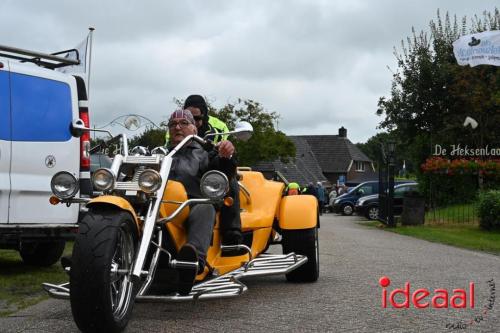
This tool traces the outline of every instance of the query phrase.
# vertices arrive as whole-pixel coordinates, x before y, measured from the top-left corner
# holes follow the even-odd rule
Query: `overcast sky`
[[[217,107],[240,98],[258,100],[267,110],[278,112],[281,116],[278,128],[288,134],[337,134],[340,126],[346,127],[352,142],[364,142],[378,131],[376,127],[381,119],[375,115],[379,97],[389,95],[392,75],[390,69],[397,70],[392,48],[411,34],[411,28],[428,31],[428,22],[435,18],[437,9],[459,17],[481,15],[485,10],[493,11],[499,0],[423,0],[413,1],[391,0],[337,0],[165,1],[102,1],[0,0],[0,44],[47,52],[72,48],[85,38],[89,26],[95,27],[92,59],[91,94],[91,122],[99,127],[123,114],[138,113],[160,123],[175,109],[174,98],[184,98],[193,93],[205,95]],[[110,129],[116,133],[121,129],[116,126]]]

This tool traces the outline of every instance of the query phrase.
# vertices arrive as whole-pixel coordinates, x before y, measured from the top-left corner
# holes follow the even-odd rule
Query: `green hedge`
[[[470,203],[476,200],[476,194],[479,188],[477,175],[454,175],[427,173],[423,173],[418,175],[419,190],[426,199],[428,205],[441,207],[456,204]]]
[[[500,229],[500,190],[491,190],[480,193],[479,198],[479,202],[478,213],[480,220],[480,224],[481,228],[488,230],[493,229]]]

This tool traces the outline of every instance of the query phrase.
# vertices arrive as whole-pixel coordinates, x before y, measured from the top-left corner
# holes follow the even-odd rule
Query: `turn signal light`
[[[234,201],[232,197],[228,197],[224,198],[224,205],[228,207],[231,207],[233,205]]]
[[[49,199],[50,204],[55,205],[59,204],[61,202],[60,199],[55,196],[51,196]]]

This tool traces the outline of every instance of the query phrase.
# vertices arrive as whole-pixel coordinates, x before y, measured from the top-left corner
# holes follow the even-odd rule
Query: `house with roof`
[[[358,184],[365,181],[378,179],[378,175],[375,169],[373,162],[356,146],[347,138],[347,131],[344,127],[340,127],[338,135],[318,135],[288,136],[296,146],[296,158],[288,163],[284,163],[278,160],[272,161],[261,162],[254,166],[253,169],[263,172],[267,178],[272,178],[276,172],[280,173],[289,182],[295,181],[302,185],[312,182],[315,183],[319,181],[331,185],[344,182],[348,185]]]

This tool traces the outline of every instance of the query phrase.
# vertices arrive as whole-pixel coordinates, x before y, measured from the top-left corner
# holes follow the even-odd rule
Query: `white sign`
[[[460,38],[453,43],[453,51],[459,65],[469,65],[472,67],[482,64],[500,66],[500,30],[493,30],[464,36]]]

